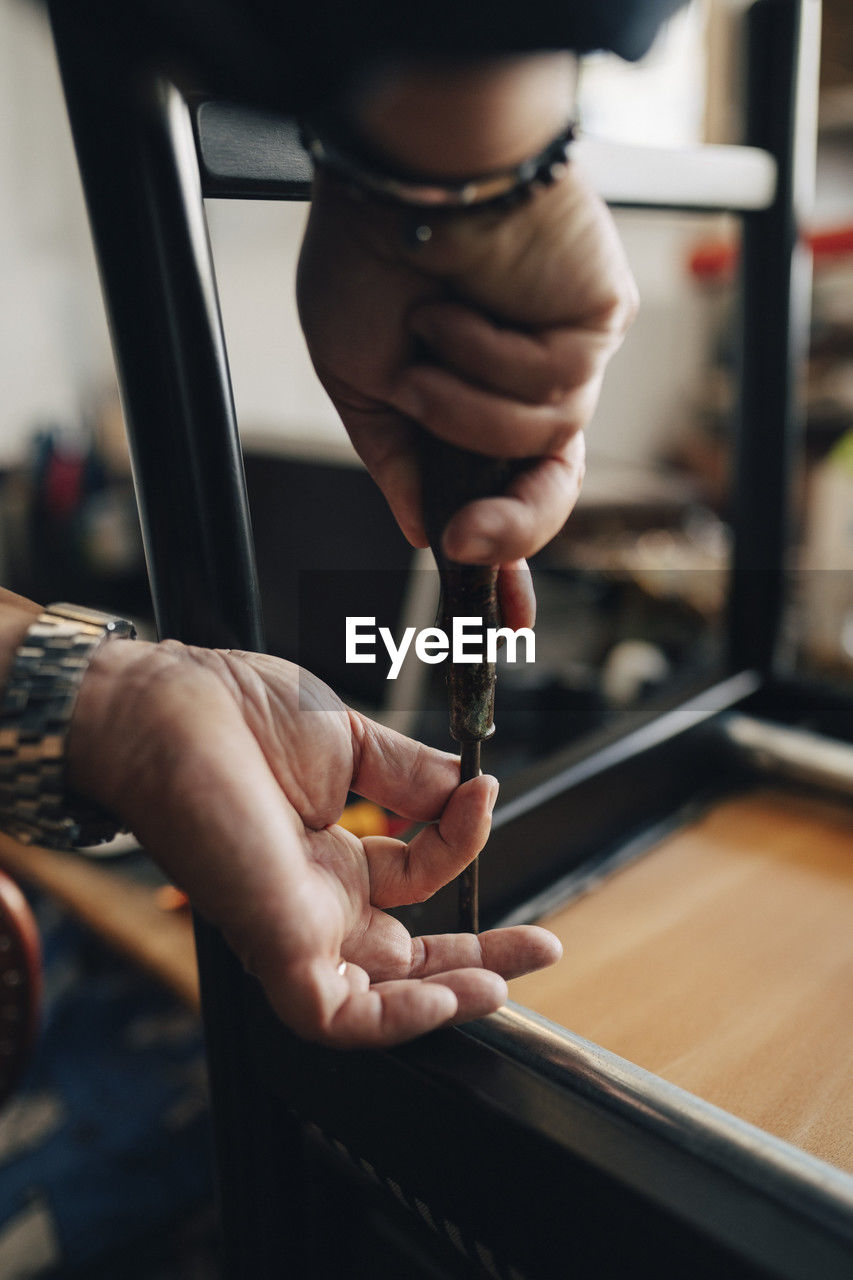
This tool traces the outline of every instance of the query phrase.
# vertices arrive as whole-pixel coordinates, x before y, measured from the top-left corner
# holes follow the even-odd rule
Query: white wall
[[[0,0],[0,299],[0,466],[18,458],[33,427],[43,421],[74,422],[88,396],[111,384],[112,365],[81,193],[46,19],[41,7],[18,0]]]
[[[313,371],[299,325],[294,296],[295,273],[307,205],[266,202],[209,201],[207,210],[239,423],[254,438],[307,437],[346,444],[346,434]]]

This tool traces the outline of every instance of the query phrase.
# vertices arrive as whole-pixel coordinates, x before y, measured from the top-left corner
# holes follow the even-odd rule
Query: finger
[[[408,977],[427,977],[450,969],[478,967],[491,971],[508,980],[556,963],[562,957],[562,946],[558,938],[549,931],[538,926],[514,926],[507,928],[487,931],[480,934],[448,934],[413,939],[413,956]]]
[[[416,821],[432,821],[440,815],[450,796],[459,784],[459,757],[426,746],[376,722],[349,708],[353,750],[353,774],[349,789],[401,816]]]
[[[509,928],[487,931],[479,935],[460,933],[415,937],[410,939],[407,946],[377,948],[377,956],[368,960],[359,948],[356,954],[357,963],[364,965],[374,982],[402,978],[426,978],[461,969],[488,970],[507,980],[555,964],[562,956],[562,947],[558,939],[547,930],[537,926],[514,926]],[[371,946],[369,929],[366,941],[368,951]]]
[[[392,1045],[429,1031],[452,1020],[458,1012],[458,999],[449,986],[412,980],[399,980],[370,985],[366,973],[357,964],[340,965],[329,957],[315,957],[305,962],[289,966],[282,971],[260,975],[269,1000],[277,1015],[299,1035],[308,1040],[339,1048],[374,1048]]]
[[[454,1025],[482,1017],[499,1009],[509,997],[505,980],[496,973],[484,969],[466,968],[447,972],[426,979],[424,985],[440,984],[453,992],[457,1000],[457,1010],[452,1019]]]
[[[533,628],[536,617],[536,600],[532,576],[526,560],[520,559],[501,566],[498,575],[498,593],[502,622],[514,630],[525,627]]]
[[[499,974],[480,968],[454,969],[422,978],[388,978],[372,984],[364,967],[350,960],[336,964],[327,957],[315,958],[289,966],[283,971],[259,973],[274,1011],[289,1026],[306,1039],[338,1048],[378,1048],[397,1044],[445,1025],[480,1017],[499,1008],[507,998],[506,982]]]
[[[576,326],[551,327],[535,332],[502,326],[483,314],[457,302],[435,301],[419,307],[410,314],[410,327],[426,344],[439,363],[482,387],[534,404],[560,403],[568,393],[599,374],[618,341],[612,330]]]
[[[388,397],[395,407],[438,436],[460,447],[497,457],[522,458],[558,453],[590,418],[598,396],[599,379],[568,392],[564,399],[555,404],[530,404],[474,385],[451,371],[435,365],[418,364],[407,367]]]
[[[366,837],[363,841],[370,879],[370,900],[374,906],[387,908],[423,901],[465,868],[484,846],[489,834],[491,815],[498,792],[498,781],[486,774],[460,785],[450,797],[438,822],[422,829],[409,844],[386,837]]]
[[[450,986],[435,982],[399,981],[373,985],[367,992],[349,994],[326,1025],[318,1029],[318,1033],[310,1037],[337,1048],[382,1048],[392,1046],[433,1030],[454,1020],[459,1012],[459,1000]],[[467,1003],[474,1003],[463,986]]]
[[[455,1025],[493,1013],[506,1002],[508,993],[505,981],[495,973],[483,970],[466,969],[447,972],[421,981],[413,980],[391,981],[374,984],[365,992],[353,992],[342,1004],[321,1034],[326,1043],[338,1048],[377,1048],[391,1046],[447,1024]]]
[[[585,472],[585,446],[583,433],[578,433],[559,454],[547,457],[516,475],[501,496],[470,503],[455,515],[446,528],[443,539],[445,552],[453,559],[464,563],[485,564],[502,563],[534,554],[553,538],[565,524],[579,497]]]
[[[350,961],[341,961],[336,968],[338,975],[342,977],[346,983],[349,991],[349,996],[365,994],[369,989],[371,984],[371,978],[365,969],[358,964]]]
[[[423,523],[420,459],[416,441],[417,429],[411,421],[396,412],[382,408],[371,410],[354,409],[338,403],[337,407],[354,447],[374,480],[384,495],[404,535],[414,547],[425,547],[428,542]]]

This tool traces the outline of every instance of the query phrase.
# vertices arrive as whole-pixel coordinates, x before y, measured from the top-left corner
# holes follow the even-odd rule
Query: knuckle
[[[429,957],[429,942],[424,936],[416,936],[411,938],[408,968],[408,977],[413,978],[420,977],[426,969]]]
[[[528,549],[539,537],[548,515],[541,504],[533,495],[513,505],[512,513],[508,515],[503,535],[503,540],[507,553],[519,558],[530,553]]]
[[[606,311],[607,330],[619,342],[624,338],[637,316],[639,309],[639,293],[633,275],[626,270],[614,292]]]
[[[609,319],[602,312],[591,325],[560,333],[553,356],[556,370],[552,403],[556,406],[568,406],[573,395],[599,378],[603,367],[616,342],[611,332]]]
[[[537,344],[537,352],[532,370],[536,384],[539,402],[545,404],[559,404],[565,397],[572,378],[571,360],[566,348],[565,334],[558,330],[543,334]]]
[[[578,434],[579,428],[576,416],[568,400],[560,409],[557,423],[552,430],[546,442],[545,454],[553,457],[562,455]]]
[[[609,352],[602,351],[600,341],[586,341],[579,347],[572,370],[575,390],[587,386],[597,379]],[[610,330],[608,330],[608,348],[613,338]]]
[[[635,278],[631,273],[627,271],[624,283],[623,303],[625,328],[626,332],[637,316],[640,308],[640,299],[639,290]]]

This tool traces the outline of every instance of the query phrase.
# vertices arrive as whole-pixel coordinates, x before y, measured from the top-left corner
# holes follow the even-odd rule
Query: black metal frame
[[[357,1249],[379,1275],[564,1274],[561,1257],[598,1275],[839,1277],[850,1273],[852,1200],[844,1177],[580,1041],[515,1010],[386,1054],[335,1055],[297,1042],[279,1026],[218,935],[197,927],[229,1276],[358,1274]],[[305,199],[309,174],[291,125],[209,100],[193,108],[123,39],[110,44],[109,24],[56,0],[51,7],[55,39],[112,329],[159,633],[194,643],[262,648],[263,640],[242,466],[202,197]],[[749,141],[776,164],[776,194],[765,207],[722,200],[744,217],[743,330],[734,558],[727,671],[694,696],[536,767],[504,796],[481,877],[484,919],[530,918],[604,858],[629,855],[709,789],[738,785],[745,768],[721,729],[725,712],[740,707],[853,735],[849,701],[796,686],[779,674],[776,658],[788,536],[790,477],[799,426],[794,384],[808,317],[807,274],[797,246],[798,122],[815,89],[815,68],[805,67],[802,31],[814,18],[818,0],[757,0],[749,14]],[[441,927],[446,907],[440,898],[411,914],[418,929]],[[349,1230],[347,1245],[335,1250],[326,1211]],[[388,1210],[387,1186],[409,1207],[398,1221]],[[382,1268],[381,1253],[405,1263]]]

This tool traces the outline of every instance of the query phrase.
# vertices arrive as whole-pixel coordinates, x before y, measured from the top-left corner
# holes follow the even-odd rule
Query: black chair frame
[[[849,1276],[853,1254],[853,1180],[518,1008],[388,1053],[339,1055],[299,1043],[274,1021],[260,993],[213,930],[196,922],[228,1276],[399,1275],[789,1277],[795,1280]],[[669,176],[665,199],[654,179],[641,191],[603,190],[618,204],[730,210],[742,218],[740,379],[733,559],[726,668],[686,697],[535,767],[505,790],[481,876],[484,924],[533,917],[605,857],[618,857],[652,839],[709,788],[735,785],[753,766],[731,739],[732,712],[851,740],[851,700],[790,678],[779,661],[791,514],[791,480],[801,429],[797,390],[809,323],[809,262],[798,238],[800,198],[812,165],[809,119],[816,97],[816,0],[756,0],[749,13],[747,147],[649,156],[649,173]],[[311,174],[292,124],[272,114],[208,99],[187,100],[152,59],[109,23],[58,0],[50,6],[55,40],[105,295],[130,443],[159,634],[199,645],[264,648],[242,461],[203,204],[204,197],[307,199]],[[446,927],[442,902],[411,913],[418,928]]]

